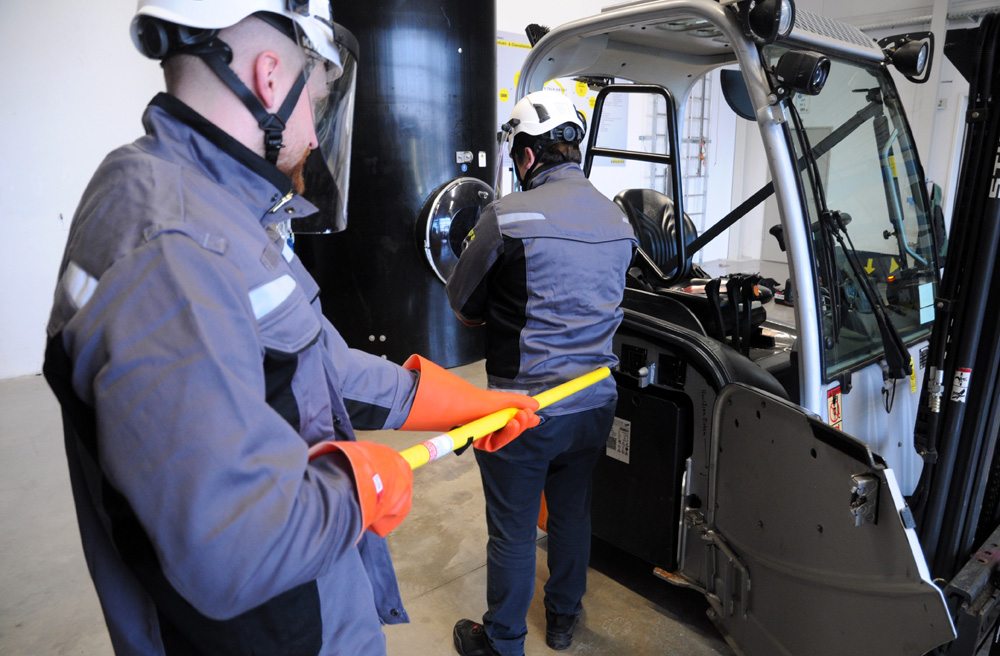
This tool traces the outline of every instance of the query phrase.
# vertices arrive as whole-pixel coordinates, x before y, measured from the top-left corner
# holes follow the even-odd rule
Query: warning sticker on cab
[[[967,368],[957,368],[954,375],[953,383],[951,393],[951,401],[965,403],[967,399],[968,391],[971,380],[972,369]]]
[[[629,463],[630,453],[630,442],[631,422],[615,416],[611,431],[609,435],[606,447],[606,455],[627,464]]]
[[[828,424],[833,427],[842,430],[842,391],[839,385],[827,391],[828,403]]]

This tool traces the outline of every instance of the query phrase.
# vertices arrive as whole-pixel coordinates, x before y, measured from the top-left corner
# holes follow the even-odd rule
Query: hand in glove
[[[402,365],[406,369],[420,371],[420,377],[410,412],[401,429],[406,430],[432,430],[444,432],[502,409],[515,408],[519,410],[504,428],[492,434],[476,440],[476,447],[488,451],[495,451],[510,442],[524,430],[536,426],[539,420],[533,411],[538,409],[538,402],[529,396],[513,393],[482,390],[419,355],[413,355]]]
[[[387,446],[365,441],[325,441],[312,446],[309,451],[310,461],[318,456],[340,450],[350,463],[362,517],[362,530],[368,529],[380,536],[384,537],[401,523],[410,510],[413,478],[411,467],[396,451]]]
[[[519,410],[502,429],[473,441],[471,446],[484,451],[493,452],[505,446],[524,431],[539,425],[540,418],[533,412],[526,410]]]

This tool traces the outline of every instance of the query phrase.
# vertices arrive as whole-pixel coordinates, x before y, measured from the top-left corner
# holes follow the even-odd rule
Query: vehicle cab
[[[923,463],[912,441],[933,314],[938,265],[934,222],[914,141],[888,67],[895,65],[915,76],[925,51],[911,44],[881,46],[853,27],[793,8],[792,2],[722,3],[711,0],[664,0],[613,5],[599,15],[558,26],[536,42],[519,76],[518,99],[556,78],[573,78],[599,91],[593,107],[583,166],[589,178],[621,207],[640,241],[623,300],[625,318],[615,340],[620,401],[607,454],[595,472],[594,534],[652,562],[663,579],[700,590],[709,600],[713,618],[732,644],[745,654],[922,653],[955,637],[940,590],[930,579],[905,500],[917,484]],[[695,95],[704,103],[705,75],[712,74],[726,102],[715,104],[759,133],[758,157],[741,162],[759,172],[759,189],[734,184],[731,204],[711,216],[692,190],[684,152],[699,139],[686,132]],[[760,251],[747,258],[737,237],[754,235]],[[629,116],[628,135],[614,122]]]

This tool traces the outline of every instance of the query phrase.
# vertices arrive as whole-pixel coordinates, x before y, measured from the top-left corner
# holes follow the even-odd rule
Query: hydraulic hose
[[[922,542],[930,539],[930,533],[937,534],[940,528],[928,515],[927,507],[937,468],[938,451],[941,446],[941,421],[945,404],[945,359],[950,336],[953,331],[955,314],[953,308],[964,264],[969,256],[970,200],[974,195],[971,187],[978,171],[984,134],[980,134],[981,122],[970,122],[968,118],[957,194],[949,248],[936,302],[936,313],[925,377],[926,408],[921,411],[922,421],[917,422],[914,439],[914,446],[928,465],[924,467],[912,504],[919,525]],[[977,35],[976,52],[983,52],[987,34],[996,18],[991,14],[985,17]],[[982,103],[980,91],[981,85],[978,65],[970,80],[970,100],[978,108]],[[925,555],[930,555],[925,546]]]
[[[989,91],[992,87],[998,36],[998,22],[994,16],[984,28],[985,51],[976,76],[976,106],[984,108],[990,117],[988,125],[977,125],[972,136],[976,158],[963,163],[970,168],[971,188],[963,188],[962,200],[970,211],[956,214],[960,222],[969,222],[961,231],[961,253],[949,252],[946,270],[946,299],[961,300],[959,309],[948,308],[951,316],[946,342],[941,343],[937,355],[945,375],[945,384],[952,384],[950,396],[946,398],[937,428],[940,434],[938,459],[934,469],[921,531],[921,540],[934,577],[948,578],[952,575],[966,519],[976,457],[981,452],[981,440],[965,425],[969,387],[974,380],[976,359],[997,248],[1000,243],[1000,202],[990,196],[990,180],[993,173],[992,156],[1000,137],[1000,123]]]

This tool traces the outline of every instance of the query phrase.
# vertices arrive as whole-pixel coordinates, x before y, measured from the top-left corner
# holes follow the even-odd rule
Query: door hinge
[[[708,585],[707,592],[718,601],[723,620],[738,614],[744,620],[748,615],[751,584],[747,568],[720,535],[712,530],[706,530],[703,534],[708,550],[706,564],[708,571],[707,581]]]
[[[850,508],[851,513],[855,518],[855,527],[869,524],[877,524],[878,508],[879,479],[874,474],[852,475],[851,499]]]

